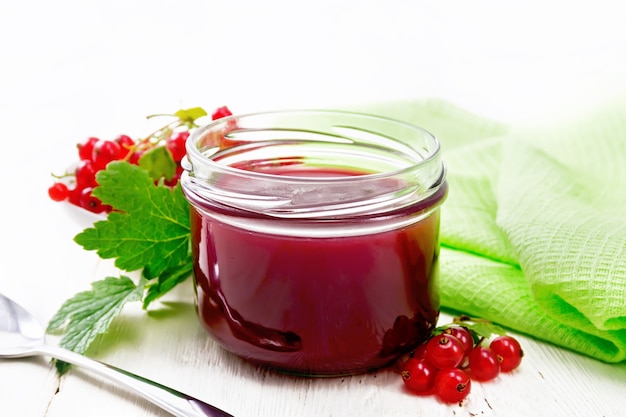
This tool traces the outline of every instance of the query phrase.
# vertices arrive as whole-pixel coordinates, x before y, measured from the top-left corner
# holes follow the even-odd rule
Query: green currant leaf
[[[193,267],[191,256],[190,255],[189,259],[177,267],[172,268],[159,275],[158,279],[153,279],[147,286],[147,292],[143,301],[143,308],[147,309],[150,303],[163,295],[179,284],[183,282],[192,275]]]
[[[507,332],[502,328],[490,322],[466,322],[462,324],[462,325],[468,328],[472,333],[476,341],[483,338],[488,339],[493,335],[503,335]]]
[[[141,156],[138,163],[141,168],[147,171],[151,178],[156,181],[163,178],[170,180],[175,176],[177,166],[170,151],[164,146],[158,146],[151,149]]]
[[[108,277],[100,281],[93,282],[91,290],[81,292],[64,302],[49,322],[46,332],[57,333],[66,327],[65,333],[60,342],[61,346],[78,353],[84,353],[97,336],[106,332],[114,318],[117,317],[126,303],[141,300],[143,293],[143,282],[138,286],[129,278],[124,275],[118,278]],[[56,365],[59,373],[63,373],[70,367],[65,362],[57,361]]]
[[[445,324],[438,327],[434,330],[433,334],[438,334],[443,332],[448,328],[458,326],[464,327],[469,330],[475,344],[479,343],[484,339],[488,339],[495,335],[505,335],[507,330],[489,321],[477,318],[472,318],[468,316],[462,315],[454,318],[452,323]]]
[[[195,107],[191,108],[178,110],[175,114],[181,121],[190,127],[195,126],[195,122],[198,118],[202,117],[207,116],[207,112],[203,108],[199,107]]]
[[[149,279],[156,277],[168,269],[179,266],[189,258],[190,238],[189,208],[179,184],[172,189],[161,184],[157,186],[145,170],[129,162],[110,162],[106,170],[98,172],[97,177],[98,185],[92,193],[105,204],[109,204],[116,209],[108,215],[107,220],[99,221],[75,236],[74,240],[86,250],[95,250],[102,259],[115,259],[115,266],[126,271],[143,270],[143,274]]]

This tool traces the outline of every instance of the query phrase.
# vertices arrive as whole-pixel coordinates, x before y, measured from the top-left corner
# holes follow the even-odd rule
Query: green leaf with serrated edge
[[[170,151],[164,146],[158,146],[153,148],[142,155],[138,162],[139,167],[147,171],[151,178],[156,181],[162,178],[169,180],[173,178],[176,173],[177,166]]]
[[[164,272],[155,280],[153,280],[146,286],[147,290],[143,300],[143,308],[147,309],[150,303],[163,295],[179,284],[183,282],[191,276],[193,271],[193,267],[191,257],[189,257],[189,260],[181,265]]]
[[[81,292],[64,302],[49,322],[47,329],[48,333],[57,333],[65,328],[65,333],[60,342],[60,346],[81,354],[85,352],[98,335],[106,332],[114,318],[118,316],[126,303],[141,300],[143,295],[144,287],[143,279],[139,286],[129,278],[125,276],[118,277],[108,277],[99,281],[93,282],[91,290]],[[63,374],[68,369],[69,365],[61,361],[56,361],[56,366],[59,373]]]
[[[207,115],[207,112],[203,108],[199,107],[192,107],[194,108],[184,109],[178,110],[175,114],[180,120],[191,126],[195,125],[194,121],[199,118]]]
[[[84,230],[73,239],[86,250],[95,250],[102,259],[115,259],[115,266],[126,271],[144,270],[144,275],[149,279],[155,278],[168,269],[179,265],[188,258],[190,233],[188,204],[179,185],[173,188],[155,184],[146,171],[127,162],[110,162],[105,171],[100,171],[97,175],[98,186],[93,191],[94,195],[117,210],[109,213],[107,220],[95,222],[93,226]]]

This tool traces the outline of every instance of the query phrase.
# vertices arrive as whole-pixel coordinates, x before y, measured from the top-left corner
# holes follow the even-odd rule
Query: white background
[[[436,96],[504,120],[531,120],[569,108],[585,107],[625,89],[626,79],[626,34],[620,2],[588,1],[563,2],[435,1],[320,0],[316,1],[114,0],[2,1],[0,13],[2,115],[24,119],[34,116],[63,121],[68,134],[94,133],[107,129],[121,129],[152,112],[163,112],[183,106],[203,105],[209,108],[226,103],[240,112],[282,107],[312,107],[402,97]]]

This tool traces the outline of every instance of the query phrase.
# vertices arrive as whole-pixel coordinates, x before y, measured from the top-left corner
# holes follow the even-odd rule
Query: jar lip
[[[280,178],[281,182],[316,183],[332,183],[336,182],[349,183],[357,183],[401,175],[412,171],[420,167],[431,163],[440,156],[441,144],[431,132],[417,125],[397,119],[361,112],[341,110],[305,109],[293,109],[289,110],[278,110],[254,112],[230,115],[210,122],[198,128],[191,134],[186,143],[187,160],[191,159],[194,163],[200,162],[214,170],[226,173],[261,179]],[[382,121],[414,130],[429,140],[431,145],[425,155],[420,155],[420,159],[413,164],[393,170],[349,176],[336,176],[312,177],[283,174],[277,174],[243,169],[220,163],[205,155],[196,145],[197,140],[217,126],[225,126],[239,119],[278,115],[330,115]],[[345,138],[346,143],[355,141],[353,139]]]

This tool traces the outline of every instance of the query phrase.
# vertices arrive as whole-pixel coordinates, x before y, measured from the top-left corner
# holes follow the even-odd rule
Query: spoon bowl
[[[4,358],[14,358],[26,356],[31,356],[31,352],[43,343],[45,333],[43,328],[33,316],[21,306],[8,298],[0,294],[0,356]]]
[[[129,372],[54,345],[46,344],[45,339],[45,330],[35,317],[20,305],[4,295],[0,294],[0,359],[18,358],[32,356],[45,356],[53,358],[85,368],[127,388],[175,416],[182,417],[233,417],[232,415],[191,396]]]

